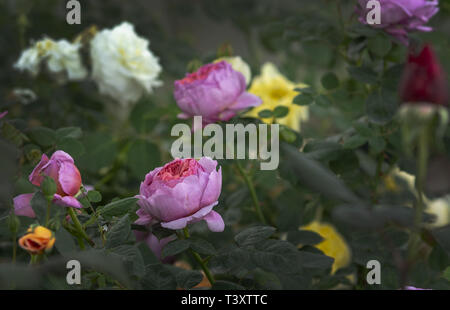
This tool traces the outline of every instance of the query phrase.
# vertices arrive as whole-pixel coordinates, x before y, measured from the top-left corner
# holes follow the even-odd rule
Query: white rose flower
[[[233,57],[222,57],[216,60],[215,62],[223,61],[223,60],[229,63],[235,71],[237,71],[243,74],[245,78],[247,86],[250,83],[251,79],[251,70],[248,64],[239,56],[235,56]]]
[[[137,101],[144,93],[151,93],[154,87],[162,86],[162,82],[157,79],[162,69],[157,58],[149,49],[149,41],[138,36],[134,30],[134,26],[127,22],[125,22],[111,29],[106,29],[98,33],[91,42],[92,75],[99,87],[100,92],[113,98],[123,105]]]
[[[49,50],[48,55],[48,59],[47,64],[50,71],[57,73],[67,71],[69,81],[70,80],[79,80],[84,79],[87,75],[87,71],[84,67],[81,62],[81,58],[78,52],[81,46],[79,43],[72,44],[65,40],[60,40],[54,44],[53,48]]]
[[[47,38],[37,42],[30,48],[24,51],[14,67],[22,71],[29,71],[34,76],[38,75],[41,62],[46,60],[48,70],[53,73],[61,73],[65,71],[67,72],[67,78],[70,80],[77,80],[84,79],[87,75],[87,71],[82,64],[79,52],[81,45],[77,43],[72,44],[66,40],[53,41],[53,40]]]
[[[15,68],[21,71],[28,71],[34,76],[36,76],[39,72],[39,66],[42,59],[42,58],[39,54],[38,50],[34,47],[32,47],[22,52],[21,56],[17,62],[14,65]]]

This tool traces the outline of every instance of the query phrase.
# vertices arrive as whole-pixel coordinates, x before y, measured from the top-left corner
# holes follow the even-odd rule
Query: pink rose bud
[[[19,216],[23,216],[27,217],[34,218],[36,217],[35,213],[31,206],[30,202],[34,194],[32,193],[28,193],[30,194],[22,194],[17,196],[13,199],[14,207],[14,211],[15,215]]]
[[[147,174],[144,181],[141,184],[140,195],[135,196],[139,199],[138,203],[141,209],[137,213],[140,217],[136,224],[145,225],[154,222],[161,222],[162,227],[175,230],[184,228],[188,224],[197,222],[201,220],[205,220],[210,230],[216,232],[224,231],[224,223],[222,217],[216,212],[212,210],[214,206],[218,204],[218,199],[221,192],[222,179],[221,168],[216,172],[217,161],[211,159],[207,157],[203,157],[198,161],[194,159],[177,159],[169,163],[162,167],[157,168]]]
[[[8,111],[3,111],[5,112],[0,113],[0,119],[1,119],[8,114]]]
[[[227,121],[236,115],[238,111],[251,107],[260,105],[263,101],[258,97],[246,91],[246,83],[245,78],[242,73],[234,70],[229,63],[225,61],[204,65],[196,72],[189,74],[183,79],[175,81],[175,89],[174,94],[177,104],[183,112],[178,117],[186,119],[195,116],[202,116],[205,125],[219,121]]]
[[[29,181],[36,186],[40,186],[45,176],[49,176],[55,181],[57,188],[56,194],[54,196],[54,203],[69,207],[82,208],[82,206],[78,200],[74,197],[78,192],[82,184],[80,172],[75,165],[72,157],[68,154],[60,150],[55,152],[54,152],[50,159],[43,153],[41,160],[29,176]]]
[[[405,67],[404,72],[400,86],[400,97],[403,103],[409,103],[417,102],[421,103],[428,103],[440,105],[447,105],[448,95],[447,88],[447,84],[444,71],[439,63],[435,54],[430,46],[426,45],[418,56],[411,54]]]

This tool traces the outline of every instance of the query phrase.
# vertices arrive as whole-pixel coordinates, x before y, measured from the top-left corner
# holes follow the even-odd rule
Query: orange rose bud
[[[51,250],[55,242],[55,238],[53,232],[46,228],[42,226],[31,226],[28,230],[26,235],[25,235],[19,239],[19,244],[22,248],[26,250],[32,254],[41,254],[45,251]]]

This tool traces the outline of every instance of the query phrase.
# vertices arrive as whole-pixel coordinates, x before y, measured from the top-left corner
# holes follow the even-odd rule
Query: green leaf
[[[367,143],[367,138],[362,136],[358,134],[352,136],[343,143],[343,148],[348,149],[355,149]]]
[[[103,207],[98,209],[99,214],[104,217],[107,218],[111,218],[115,216],[122,216],[130,211],[131,208],[134,207],[136,208],[136,203],[139,199],[132,197],[128,197],[130,198],[126,198],[114,201],[108,204]]]
[[[190,240],[176,240],[169,243],[163,248],[162,253],[162,258],[163,258],[176,255],[185,251],[190,248]]]
[[[143,261],[145,266],[149,265],[153,265],[161,263],[160,262],[160,261],[155,255],[151,249],[149,248],[148,244],[144,241],[145,242],[140,242],[136,245],[139,250],[143,259]]]
[[[387,55],[392,47],[392,43],[390,39],[386,36],[381,34],[376,36],[375,36],[368,39],[368,48],[370,52],[381,58]]]
[[[243,249],[233,245],[231,245],[220,249],[219,253],[211,259],[210,265],[214,267],[215,270],[219,270],[221,274],[222,273],[229,273],[233,274],[248,263],[250,260],[250,256],[249,252]]]
[[[83,155],[86,151],[84,145],[79,141],[74,138],[69,137],[67,138],[63,138],[58,140],[56,148],[60,150],[62,150],[71,155],[72,157],[77,158]]]
[[[143,99],[138,102],[132,110],[129,118],[130,122],[137,132],[142,133],[147,133],[151,131],[155,126],[159,117],[154,112],[154,106],[149,100]]]
[[[135,176],[139,179],[143,179],[148,172],[160,164],[160,152],[158,148],[155,144],[149,142],[142,139],[138,139],[133,142],[128,152],[127,164],[130,168],[134,176]]]
[[[380,136],[375,136],[369,139],[369,146],[377,153],[379,153],[383,151],[386,147],[386,142],[384,138]]]
[[[82,131],[81,128],[77,127],[64,127],[66,128],[61,128],[56,131],[56,136],[57,134],[58,139],[67,138],[79,139],[82,135]]]
[[[288,233],[288,235],[287,240],[292,243],[296,245],[315,245],[320,243],[324,240],[321,235],[312,231],[304,230],[299,230],[297,231],[293,231]]]
[[[255,226],[257,227],[252,227],[245,230],[236,235],[234,239],[238,244],[240,246],[246,246],[253,245],[257,243],[267,239],[271,236],[273,235],[276,230],[276,228],[268,226]]]
[[[152,265],[146,267],[146,272],[141,282],[143,289],[150,290],[172,290],[176,289],[177,283],[175,278],[171,272],[162,264]]]
[[[47,203],[48,203],[45,197],[42,192],[36,192],[33,196],[30,202],[32,208],[35,213],[37,218],[41,224],[45,223],[46,216],[47,210]]]
[[[372,68],[365,66],[360,67],[354,66],[350,66],[348,69],[349,73],[353,79],[354,79],[359,82],[363,83],[372,84],[376,83],[376,82],[378,78],[377,74]]]
[[[331,90],[336,88],[339,87],[339,80],[335,74],[331,72],[329,72],[322,77],[321,82],[324,88],[328,90]]]
[[[264,118],[268,118],[273,117],[273,112],[270,110],[267,109],[260,111],[258,114],[259,117]]]
[[[298,251],[296,247],[287,241],[270,239],[256,245],[257,249],[251,253],[252,261],[259,267],[265,270],[277,273],[294,273],[299,271],[302,267],[298,262]]]
[[[273,117],[278,118],[283,118],[288,115],[289,111],[289,108],[284,106],[278,106],[274,109],[273,113]]]
[[[29,130],[28,135],[33,142],[45,148],[52,146],[56,141],[57,136],[55,131],[49,128],[43,127],[36,127]]]
[[[312,104],[314,102],[314,98],[312,95],[308,94],[301,94],[299,95],[298,95],[294,98],[293,103],[297,105],[304,106]]]
[[[132,274],[139,277],[143,276],[145,273],[145,267],[143,258],[138,248],[134,245],[119,245],[121,246],[114,247],[111,251],[119,256],[127,269]]]
[[[177,283],[180,288],[189,289],[199,284],[203,279],[203,275],[200,271],[192,270],[180,270],[176,273],[175,278]]]
[[[325,95],[320,95],[315,98],[315,100],[316,104],[323,107],[326,107],[331,105],[331,102],[329,98]]]
[[[105,133],[97,132],[94,132],[84,135],[83,142],[85,149],[90,151],[84,154],[79,158],[78,163],[85,169],[95,173],[104,168],[109,166],[113,163],[116,158],[117,152],[117,145],[113,140],[111,136]]]
[[[330,198],[348,202],[356,202],[360,200],[335,174],[314,160],[307,157],[307,156],[291,146],[285,143],[281,143],[281,147],[286,156],[287,161],[297,179],[304,185],[315,191],[316,191]]]
[[[59,253],[64,256],[64,255],[68,255],[76,251],[77,250],[74,239],[73,238],[71,234],[63,228],[61,227],[60,229],[55,232],[55,246]]]
[[[300,260],[302,267],[306,268],[321,269],[331,269],[334,259],[325,255],[310,252],[304,251],[300,251],[299,254]]]
[[[215,250],[214,246],[207,241],[202,239],[190,239],[190,248],[199,254],[212,255],[216,254],[216,250]]]
[[[93,190],[87,192],[87,198],[88,198],[90,202],[92,202],[96,203],[101,201],[102,200],[102,196],[100,192]]]
[[[106,242],[105,247],[110,249],[119,246],[127,241],[131,232],[131,222],[129,218],[128,214],[126,214],[115,223],[106,234]]]
[[[368,116],[370,121],[380,125],[384,125],[391,121],[395,115],[397,111],[398,106],[397,95],[394,93],[385,89],[377,89],[370,94],[366,101],[366,112]]]

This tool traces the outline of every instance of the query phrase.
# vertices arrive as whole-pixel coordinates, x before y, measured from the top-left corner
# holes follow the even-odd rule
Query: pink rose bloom
[[[216,172],[217,161],[211,159],[207,157],[203,157],[198,161],[194,159],[176,159],[162,167],[157,168],[147,174],[144,181],[141,184],[140,195],[135,196],[139,199],[138,203],[140,208],[137,213],[140,217],[135,223],[141,225],[145,225],[156,222],[161,222],[162,227],[175,230],[184,228],[188,224],[197,222],[201,220],[205,220],[210,230],[216,232],[220,232],[224,230],[224,223],[222,218],[217,212],[213,211],[213,207],[218,204],[218,199],[221,192],[222,179],[221,168]]]
[[[175,87],[174,94],[177,104],[183,112],[177,116],[181,118],[186,119],[195,116],[202,116],[204,125],[220,121],[227,121],[236,115],[238,111],[251,107],[260,105],[263,101],[258,97],[246,91],[246,82],[243,74],[233,69],[225,60],[217,63],[209,64],[203,66],[196,72],[189,74],[183,79],[175,81]]]
[[[45,176],[49,176],[56,182],[57,190],[54,196],[54,203],[64,206],[78,208],[82,208],[81,203],[74,197],[78,192],[82,184],[80,172],[75,165],[72,157],[68,154],[60,150],[55,152],[54,152],[50,159],[43,153],[41,160],[29,176],[29,181],[36,186],[40,186]]]
[[[428,22],[439,10],[437,0],[432,1],[424,0],[379,0],[381,11],[381,25],[370,25],[376,28],[382,29],[387,33],[395,37],[403,44],[408,45],[408,33],[414,31],[420,31],[427,32],[432,31],[431,27],[425,26]],[[367,24],[367,15],[370,10],[366,8],[367,4],[369,0],[358,0],[359,4],[357,7],[357,11],[359,15],[359,21],[364,24]]]
[[[31,206],[30,202],[34,194],[33,193],[29,193],[27,194],[22,194],[17,196],[13,199],[14,207],[14,213],[18,216],[24,216],[32,218],[36,217],[35,213]]]

